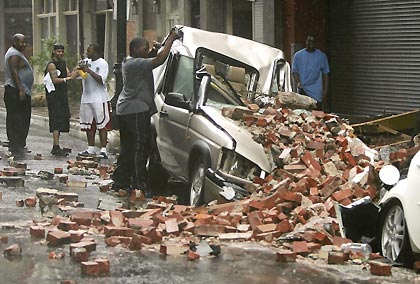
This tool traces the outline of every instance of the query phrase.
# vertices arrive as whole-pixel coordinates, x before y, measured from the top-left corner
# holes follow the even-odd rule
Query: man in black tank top
[[[77,72],[70,73],[64,60],[64,46],[61,44],[55,44],[53,48],[51,61],[49,61],[45,70],[45,75],[48,73],[54,87],[46,88],[46,96],[48,105],[49,117],[49,127],[50,131],[53,135],[53,147],[51,153],[56,156],[67,156],[69,153],[60,148],[59,140],[61,132],[69,132],[69,126],[70,114],[67,91],[67,81],[73,79],[77,76]]]

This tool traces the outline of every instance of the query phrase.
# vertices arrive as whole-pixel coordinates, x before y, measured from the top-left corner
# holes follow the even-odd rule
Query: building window
[[[78,0],[67,0],[69,1],[65,4],[67,4],[65,8],[65,11],[77,11],[78,9]]]
[[[30,0],[6,0],[5,3],[5,8],[28,8],[32,7],[32,1]]]
[[[68,53],[73,55],[78,53],[78,0],[66,0],[64,7],[64,10],[63,15],[65,16],[66,24],[66,40],[68,47]]]
[[[41,25],[41,39],[45,39],[54,36],[56,36],[56,1],[50,0],[41,0],[43,1],[39,1],[39,12],[36,16],[40,19]]]
[[[112,31],[113,29],[112,25],[113,21],[113,11],[112,6],[113,0],[104,1],[106,0],[96,0],[95,19],[96,41],[103,49],[104,53],[104,57],[109,63],[113,57],[113,35]]]
[[[200,28],[200,0],[191,0],[191,26],[195,28]]]
[[[179,9],[179,1],[177,0],[171,0],[170,3],[170,10],[171,12],[176,11]]]

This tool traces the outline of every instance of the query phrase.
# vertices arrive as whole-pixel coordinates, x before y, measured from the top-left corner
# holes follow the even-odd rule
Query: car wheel
[[[153,193],[164,193],[167,187],[168,182],[169,178],[169,174],[166,171],[162,166],[160,156],[157,147],[156,143],[152,143],[151,151],[150,154],[147,166],[148,172],[148,183]]]
[[[193,165],[190,171],[190,179],[189,188],[190,186],[189,205],[194,207],[200,206],[203,204],[204,194],[203,189],[204,185],[205,173],[208,167],[208,163],[206,162],[204,158],[200,157]]]
[[[407,226],[405,220],[403,208],[400,204],[394,204],[390,206],[386,212],[382,223],[381,242],[381,249],[383,256],[392,261],[396,263],[406,263],[410,260],[411,251],[408,234]]]

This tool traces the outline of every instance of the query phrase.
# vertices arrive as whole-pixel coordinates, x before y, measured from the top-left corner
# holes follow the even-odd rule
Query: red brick
[[[121,211],[110,210],[109,212],[110,220],[110,226],[111,224],[116,227],[120,227],[123,226],[125,218],[122,213]]]
[[[357,198],[363,198],[365,196],[365,192],[361,187],[357,186],[356,187],[354,190],[353,195]]]
[[[289,218],[282,212],[280,212],[277,217],[280,221],[285,220],[283,219]]]
[[[310,141],[310,142],[306,144],[306,148],[308,149],[315,150],[319,149],[323,150],[325,146],[325,144],[321,142]]]
[[[292,231],[293,228],[292,227],[288,219],[285,219],[281,221],[277,226],[276,230],[280,232],[284,233]]]
[[[230,226],[232,225],[230,221],[228,220],[232,218],[228,216],[227,216],[223,218],[221,217],[217,217],[215,221],[216,221],[217,224],[225,226]]]
[[[413,264],[413,269],[415,273],[420,274],[420,261],[415,261]]]
[[[185,220],[183,216],[180,212],[177,212],[172,210],[172,211],[168,213],[168,216],[172,218],[174,218],[179,222],[181,222]]]
[[[330,197],[325,201],[324,205],[326,209],[330,216],[334,216],[335,214],[334,202],[332,198]]]
[[[184,205],[174,205],[173,210],[174,211],[180,213],[187,211],[189,207]]]
[[[71,242],[74,243],[79,242],[84,238],[84,234],[85,232],[81,230],[71,230],[69,231],[68,231],[70,235],[71,239]]]
[[[24,202],[27,208],[28,207],[35,207],[37,202],[37,201],[36,197],[28,197],[30,198],[26,198]]]
[[[299,203],[302,201],[302,194],[300,192],[284,191],[280,193],[281,200],[282,199],[286,201],[290,201],[294,202]]]
[[[94,241],[80,241],[82,242],[74,243],[70,244],[70,254],[74,249],[79,248],[85,248],[88,253],[93,252],[91,251],[96,251],[96,242]]]
[[[339,202],[343,200],[352,196],[353,194],[352,190],[350,188],[346,188],[339,191],[334,192],[333,195],[332,195],[335,200]]]
[[[167,252],[167,246],[162,244],[161,243],[159,251],[161,254],[165,255],[169,254]]]
[[[318,187],[310,187],[309,195],[314,196],[319,195],[319,191]]]
[[[292,249],[294,253],[305,256],[306,255],[309,253],[309,249],[308,248],[307,242],[303,241],[294,241],[292,245]]]
[[[188,223],[184,226],[182,228],[183,231],[187,231],[193,233],[195,230],[195,226],[193,222],[186,222]]]
[[[148,211],[140,216],[142,217],[140,218],[144,219],[148,219],[152,217],[156,214],[158,214],[162,212],[164,210],[161,208],[157,208],[153,209],[148,209]]]
[[[179,227],[176,218],[171,218],[165,221],[166,232],[169,234],[179,234]]]
[[[128,246],[131,241],[131,237],[114,236],[110,236],[112,237],[107,238],[104,240],[107,246],[115,247],[116,246],[120,244],[122,244],[126,246]]]
[[[74,261],[79,262],[83,262],[88,261],[89,254],[88,253],[86,249],[82,247],[78,248],[76,248],[71,251],[71,256],[73,260]]]
[[[276,224],[265,224],[257,226],[256,231],[259,233],[265,233],[269,232],[274,231],[276,230],[277,226]]]
[[[34,237],[40,238],[44,238],[45,236],[45,228],[41,226],[31,226],[30,229],[30,235]]]
[[[338,176],[334,176],[336,177],[328,177],[321,185],[321,190],[324,197],[327,198],[331,196],[339,187],[342,183],[342,179]]]
[[[338,236],[334,236],[332,240],[333,245],[338,246],[336,247],[341,247],[341,245],[347,243],[351,243],[352,241],[352,240],[345,238],[343,238]]]
[[[70,243],[71,242],[71,238],[69,233],[61,230],[54,230],[48,232],[46,239],[47,240],[49,245],[52,246],[58,246]]]
[[[154,222],[152,220],[148,219],[145,220],[140,218],[129,218],[128,220],[127,218],[128,227],[135,229],[139,229],[148,228],[152,227]]]
[[[77,223],[72,221],[62,220],[61,220],[58,225],[58,229],[65,231],[75,230],[75,231],[79,229],[79,227]]]
[[[262,240],[268,243],[270,243],[275,239],[273,238],[277,237],[281,235],[281,233],[273,231],[270,232],[262,233],[255,235],[255,239],[260,241]]]
[[[249,204],[251,208],[251,210],[253,209],[262,210],[264,207],[264,203],[261,202],[256,200],[250,200]]]
[[[247,216],[248,222],[251,226],[252,230],[255,230],[257,226],[261,225],[262,223],[263,215],[261,211],[251,211],[253,212],[249,212]]]
[[[152,242],[153,243],[160,242],[162,239],[162,233],[156,230],[157,229],[153,229],[144,234],[145,237],[149,238]]]
[[[304,155],[301,158],[301,159],[306,165],[308,167],[312,166],[312,167],[318,171],[321,171],[322,169],[322,168],[318,162],[313,158],[312,154],[308,151],[306,151]]]
[[[328,264],[342,264],[346,261],[348,260],[348,254],[340,251],[332,251],[328,252]]]
[[[71,220],[75,222],[80,225],[89,226],[91,225],[92,220],[95,215],[94,212],[88,211],[75,211],[71,216]]]
[[[277,256],[276,261],[279,262],[296,262],[296,253],[289,251],[280,251],[282,252],[277,252]]]
[[[142,190],[138,189],[135,189],[134,191],[133,189],[129,197],[129,201],[135,203],[133,202],[138,202],[145,201],[145,196]]]
[[[124,227],[105,226],[104,229],[104,233],[106,237],[115,236],[121,236],[132,237],[134,233],[134,230],[130,228]]]
[[[135,234],[134,234],[130,242],[129,247],[130,250],[140,250],[142,246],[142,243],[140,237],[139,239],[139,235]]]
[[[346,153],[342,153],[342,160],[346,162],[352,166],[356,166],[357,164],[357,163],[352,154],[348,152],[344,152]]]
[[[48,254],[48,258],[51,259],[64,259],[65,255],[65,253],[61,251],[62,252],[58,252],[52,251]]]
[[[192,261],[195,260],[199,259],[200,257],[201,256],[197,253],[191,250],[189,250],[187,254],[187,259]]]
[[[132,218],[133,219],[141,217],[144,213],[145,212],[133,210],[124,210],[122,211],[121,211],[124,217],[128,219]]]
[[[0,243],[7,244],[8,242],[8,236],[0,236]]]
[[[108,258],[98,258],[93,261],[97,262],[99,265],[99,270],[100,274],[106,274],[110,272],[110,262]]]
[[[89,261],[85,262],[81,262],[81,271],[83,275],[94,276],[96,276],[100,274],[100,270],[99,263],[92,261]]]
[[[322,246],[321,244],[313,242],[308,242],[307,245],[310,252],[312,252],[320,250]]]
[[[352,203],[351,199],[347,198],[344,199],[339,202],[339,203],[344,206],[346,206]]]
[[[377,261],[369,261],[370,269],[370,273],[373,275],[386,276],[390,276],[391,274],[392,264],[385,263]]]
[[[289,165],[284,165],[283,169],[289,172],[293,173],[300,172],[308,168],[305,165],[301,164],[287,164]]]

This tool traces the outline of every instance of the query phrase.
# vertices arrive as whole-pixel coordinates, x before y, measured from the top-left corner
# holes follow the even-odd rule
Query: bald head
[[[17,33],[12,38],[12,46],[16,48],[17,50],[22,51],[25,49],[26,45],[25,36],[23,34]]]
[[[132,39],[129,46],[130,54],[131,56],[136,57],[146,57],[148,56],[149,48],[149,42],[146,38],[142,37],[137,37],[133,39]]]

